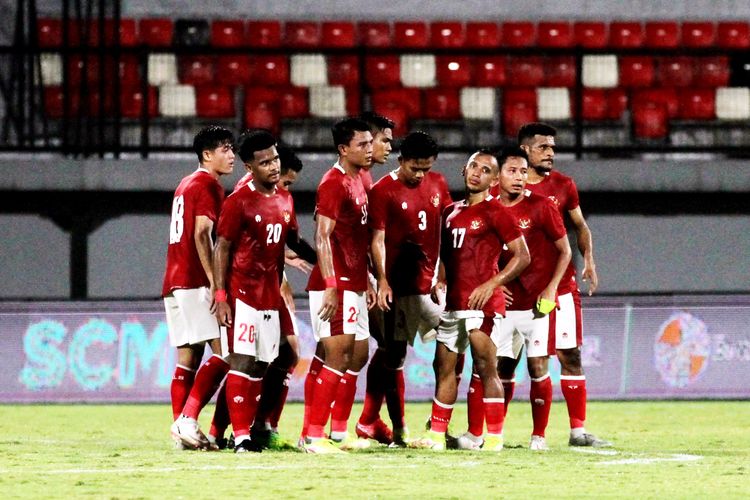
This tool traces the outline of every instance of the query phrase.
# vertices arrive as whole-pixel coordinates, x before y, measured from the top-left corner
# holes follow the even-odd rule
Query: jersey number
[[[240,333],[237,341],[243,342],[247,342],[252,343],[255,341],[255,325],[249,325],[249,328],[247,323],[242,323],[239,326]]]
[[[361,207],[362,216],[361,220],[361,224],[367,224],[368,213],[367,212],[367,205],[365,204],[364,203]]]
[[[427,219],[426,212],[423,210],[418,212],[419,223],[418,228],[419,229],[423,231],[426,230],[427,226]]]
[[[453,248],[461,248],[463,243],[466,231],[466,228],[455,228],[452,230],[453,240]]]
[[[170,228],[170,244],[179,243],[184,230],[184,198],[182,194],[173,200]]]
[[[268,246],[279,242],[282,230],[281,224],[268,224],[266,227],[267,233],[268,231],[267,242],[266,240]]]

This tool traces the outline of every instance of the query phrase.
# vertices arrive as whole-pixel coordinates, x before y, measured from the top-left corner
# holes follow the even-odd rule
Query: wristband
[[[225,290],[221,289],[220,290],[216,290],[214,298],[216,303],[221,302],[226,302],[227,300],[227,295]]]
[[[328,288],[337,288],[337,281],[335,277],[336,276],[331,276],[324,279],[324,283],[327,289]]]

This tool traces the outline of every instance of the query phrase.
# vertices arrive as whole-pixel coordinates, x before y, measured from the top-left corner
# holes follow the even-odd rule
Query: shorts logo
[[[402,202],[401,207],[404,211],[405,210],[409,207],[408,206],[407,202]]]
[[[284,222],[287,224],[290,222],[291,218],[291,214],[287,211],[285,210],[282,215],[283,217]]]
[[[569,334],[567,332],[563,332],[562,335],[563,338],[568,338]]]
[[[271,314],[267,313],[264,313],[263,316],[263,320],[266,321],[270,321],[271,319]]]
[[[540,346],[541,344],[539,340],[535,340],[534,343],[535,346]]]
[[[430,201],[434,207],[438,207],[440,203],[440,198],[439,194],[436,194],[430,198]]]
[[[521,218],[523,219],[519,219],[518,224],[520,229],[527,229],[531,227],[531,220],[528,218]]]

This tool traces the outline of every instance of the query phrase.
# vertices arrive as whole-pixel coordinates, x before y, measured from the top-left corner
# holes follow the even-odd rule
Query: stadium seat
[[[373,55],[369,56],[365,56],[365,78],[369,88],[373,89],[401,87],[400,76],[400,58],[396,55]]]
[[[467,22],[465,30],[466,36],[465,46],[469,48],[492,48],[500,46],[501,41],[501,34],[498,24],[493,22]]]
[[[628,108],[629,100],[628,95],[624,89],[618,88],[614,89],[609,89],[606,91],[607,105],[607,118],[611,120],[621,120],[625,112]]]
[[[428,119],[445,120],[458,120],[461,116],[459,94],[459,90],[455,88],[437,88],[433,89],[426,89],[424,92],[424,109],[423,116]]]
[[[120,79],[121,86],[135,86],[140,84],[141,80],[141,75],[140,66],[137,55],[131,54],[120,54],[119,68],[117,73]],[[114,58],[107,61],[108,65],[114,64]]]
[[[148,73],[147,77],[150,85],[158,86],[163,85],[177,84],[178,80],[177,75],[177,66],[175,54],[169,53],[151,53],[148,58]]]
[[[120,102],[121,114],[123,118],[137,118],[141,117],[144,97],[141,87],[132,87],[128,86],[121,89],[120,98]],[[157,92],[157,88],[153,86],[148,86],[148,102],[146,111],[149,117],[154,117],[158,115],[158,107],[159,101]]]
[[[633,95],[632,105],[634,109],[645,107],[650,104],[657,104],[664,107],[667,113],[667,119],[675,119],[679,114],[679,110],[680,104],[676,90],[673,88],[650,88],[648,89],[639,89]]]
[[[205,118],[231,118],[235,117],[235,108],[234,93],[231,87],[220,85],[203,85],[196,88],[196,113],[198,117]]]
[[[702,89],[692,88],[690,89],[681,89],[678,94],[680,104],[678,118],[686,120],[712,120],[716,118],[715,105],[715,96],[716,94],[714,89]]]
[[[194,117],[196,114],[196,96],[195,87],[188,85],[162,85],[159,90],[159,114],[166,117]]]
[[[635,87],[647,87],[651,86],[655,78],[655,65],[652,57],[648,56],[623,56],[619,58],[619,86],[628,88]]]
[[[574,43],[573,31],[571,23],[564,21],[559,21],[549,22],[543,21],[538,24],[537,29],[537,46],[544,48],[559,48],[572,47]]]
[[[700,57],[694,58],[695,68],[695,76],[693,82],[695,86],[706,87],[719,87],[728,86],[730,77],[729,64],[729,58],[725,56],[715,56],[711,57]]]
[[[359,57],[352,55],[329,55],[327,58],[327,77],[329,85],[358,86],[360,81]]]
[[[644,46],[651,48],[675,48],[679,46],[680,42],[680,30],[677,22],[669,21],[654,21],[645,23],[645,35]]]
[[[373,107],[373,111],[384,116],[385,116],[393,121],[395,125],[393,129],[393,133],[394,137],[401,137],[406,135],[409,130],[409,123],[410,121],[408,112],[401,106],[384,104],[383,106],[378,108]]]
[[[175,36],[174,40],[176,45],[186,47],[204,47],[209,45],[211,32],[208,21],[200,19],[178,19],[175,23]]]
[[[63,79],[63,63],[62,56],[57,53],[42,53],[40,56],[41,79],[44,86],[53,86],[62,85]]]
[[[634,136],[638,139],[664,139],[668,134],[668,126],[667,111],[664,105],[659,103],[643,103],[633,107],[633,128]]]
[[[657,76],[656,83],[662,86],[687,87],[691,85],[693,81],[694,63],[693,58],[685,56],[677,56],[673,57],[665,57],[657,59]]]
[[[55,48],[61,46],[63,37],[62,32],[62,20],[51,18],[41,18],[37,20],[37,40],[39,48]]]
[[[119,28],[116,32],[116,24],[114,19],[104,19],[104,46],[115,46],[117,36],[119,33],[119,45],[123,47],[132,47],[138,45],[138,40],[136,23],[134,19],[124,18],[120,19]],[[89,28],[89,44],[93,46],[99,44],[99,22],[93,21]]]
[[[521,21],[515,22],[505,22],[502,26],[502,37],[503,45],[507,47],[531,47],[535,46],[537,41],[536,32],[536,27],[533,22]]]
[[[65,99],[66,95],[61,86],[49,86],[44,88],[43,93],[44,110],[47,117],[54,119],[62,118],[64,114]],[[80,101],[79,95],[76,93],[71,93],[69,97],[70,108],[69,111],[72,115],[78,112]]]
[[[342,117],[347,115],[347,106],[345,90],[343,86],[317,86],[309,89],[310,109],[310,115],[315,117],[330,118]]]
[[[244,46],[246,42],[245,25],[243,21],[239,20],[214,20],[211,24],[211,45],[215,47],[239,47]]]
[[[326,48],[342,48],[355,47],[357,43],[355,27],[353,23],[341,21],[330,21],[328,22],[323,22],[321,26],[321,45]]]
[[[545,76],[544,85],[548,87],[574,87],[576,83],[576,65],[574,56],[551,56],[544,59],[544,72]]]
[[[90,85],[98,84],[100,73],[99,56],[89,55],[85,58],[80,55],[70,55],[68,59],[68,76],[69,80],[72,85],[78,85],[85,80]]]
[[[617,57],[614,55],[584,55],[582,62],[582,83],[584,87],[597,88],[608,88],[617,87],[619,80],[619,74]]]
[[[716,89],[716,97],[715,102],[717,118],[721,120],[728,120],[737,121],[750,119],[750,88],[744,87],[721,87]]]
[[[309,105],[309,92],[307,88],[301,87],[287,87],[279,90],[278,95],[278,106],[279,118],[304,118],[308,116],[310,112]]]
[[[324,54],[292,54],[290,64],[291,69],[290,80],[292,85],[300,87],[308,87],[316,85],[328,85],[327,77],[328,73],[326,60]]]
[[[379,90],[373,93],[371,97],[373,110],[380,113],[380,110],[396,107],[401,108],[406,112],[409,118],[418,118],[422,116],[422,106],[420,90],[416,88],[404,88],[402,89],[397,89]]]
[[[503,87],[506,83],[506,70],[507,58],[504,56],[479,56],[475,59],[474,70],[474,80],[477,87]]]
[[[144,45],[152,47],[166,47],[171,46],[174,34],[174,25],[171,19],[163,18],[144,18],[139,21],[138,27],[139,39]]]
[[[746,22],[741,22],[729,21],[727,22],[719,22],[717,28],[717,36],[716,45],[721,48],[745,48],[750,47],[750,23]]]
[[[608,37],[607,24],[603,22],[575,22],[573,26],[573,33],[574,45],[585,48],[602,48],[607,46]]]
[[[433,48],[458,48],[463,47],[466,41],[466,33],[462,22],[455,21],[451,22],[432,22],[430,25],[430,46]]]
[[[691,48],[702,47],[709,47],[713,46],[716,40],[716,25],[712,22],[686,22],[681,23],[681,40],[682,46]]]
[[[392,37],[390,24],[385,22],[362,22],[357,25],[360,44],[366,47],[390,47],[392,44]]]
[[[536,91],[532,89],[510,89],[503,92],[502,103],[502,116],[503,132],[506,137],[515,137],[523,124],[538,121],[537,112],[536,110],[537,106],[536,100],[537,96]]]
[[[250,66],[251,82],[256,85],[271,86],[285,86],[289,84],[289,61],[287,57],[282,55],[260,55],[251,57],[250,62]]]
[[[571,104],[570,95],[568,89],[563,87],[540,87],[536,89],[537,95],[537,115],[539,120],[558,121],[564,121],[571,119]]]
[[[300,22],[294,21],[285,23],[284,46],[291,48],[315,48],[319,46],[321,42],[320,25],[316,22]]]
[[[613,48],[635,48],[643,46],[644,38],[643,26],[638,22],[612,22],[609,26],[609,46]]]
[[[278,135],[280,128],[280,122],[278,114],[277,97],[275,90],[263,88],[254,87],[246,89],[246,94],[244,110],[244,122],[243,126],[246,128],[263,128],[267,129],[273,133]]]
[[[537,87],[542,85],[545,77],[544,72],[544,62],[542,57],[538,56],[517,56],[509,58],[508,67],[508,85],[515,87]]]
[[[348,116],[354,116],[359,115],[362,109],[361,95],[359,87],[345,87],[346,108],[346,112]]]
[[[496,92],[494,88],[486,87],[468,87],[460,89],[460,108],[462,117],[466,119],[477,120],[493,120],[497,109],[496,100]]]
[[[247,45],[257,48],[277,48],[281,46],[282,33],[281,22],[272,20],[266,20],[262,21],[247,21],[246,37]]]
[[[404,22],[406,21],[394,22],[394,28],[393,46],[401,48],[418,48],[427,47],[429,42],[428,37],[427,27],[424,22],[416,21]]]
[[[178,73],[180,83],[195,86],[209,84],[214,81],[214,58],[210,56],[200,55],[189,55],[187,56],[179,56],[178,63]]]
[[[466,56],[437,56],[436,61],[437,66],[436,70],[437,84],[446,87],[464,87],[470,85],[472,80],[472,62],[470,57]]]
[[[400,56],[400,81],[406,87],[433,87],[436,83],[436,59],[434,55],[428,54],[406,54]]]
[[[590,121],[598,121],[608,119],[607,99],[606,90],[599,88],[583,88],[582,103],[582,119]]]
[[[249,56],[237,54],[218,55],[216,62],[216,69],[215,73],[217,82],[228,85],[242,85],[251,83],[252,73],[251,64],[251,60]]]

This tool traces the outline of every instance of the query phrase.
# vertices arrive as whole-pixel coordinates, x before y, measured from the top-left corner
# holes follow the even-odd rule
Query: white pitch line
[[[640,464],[651,464],[659,462],[684,462],[697,461],[703,459],[703,456],[686,454],[672,454],[671,456],[663,457],[636,457],[632,458],[606,461],[599,462],[598,465],[617,465]]]

